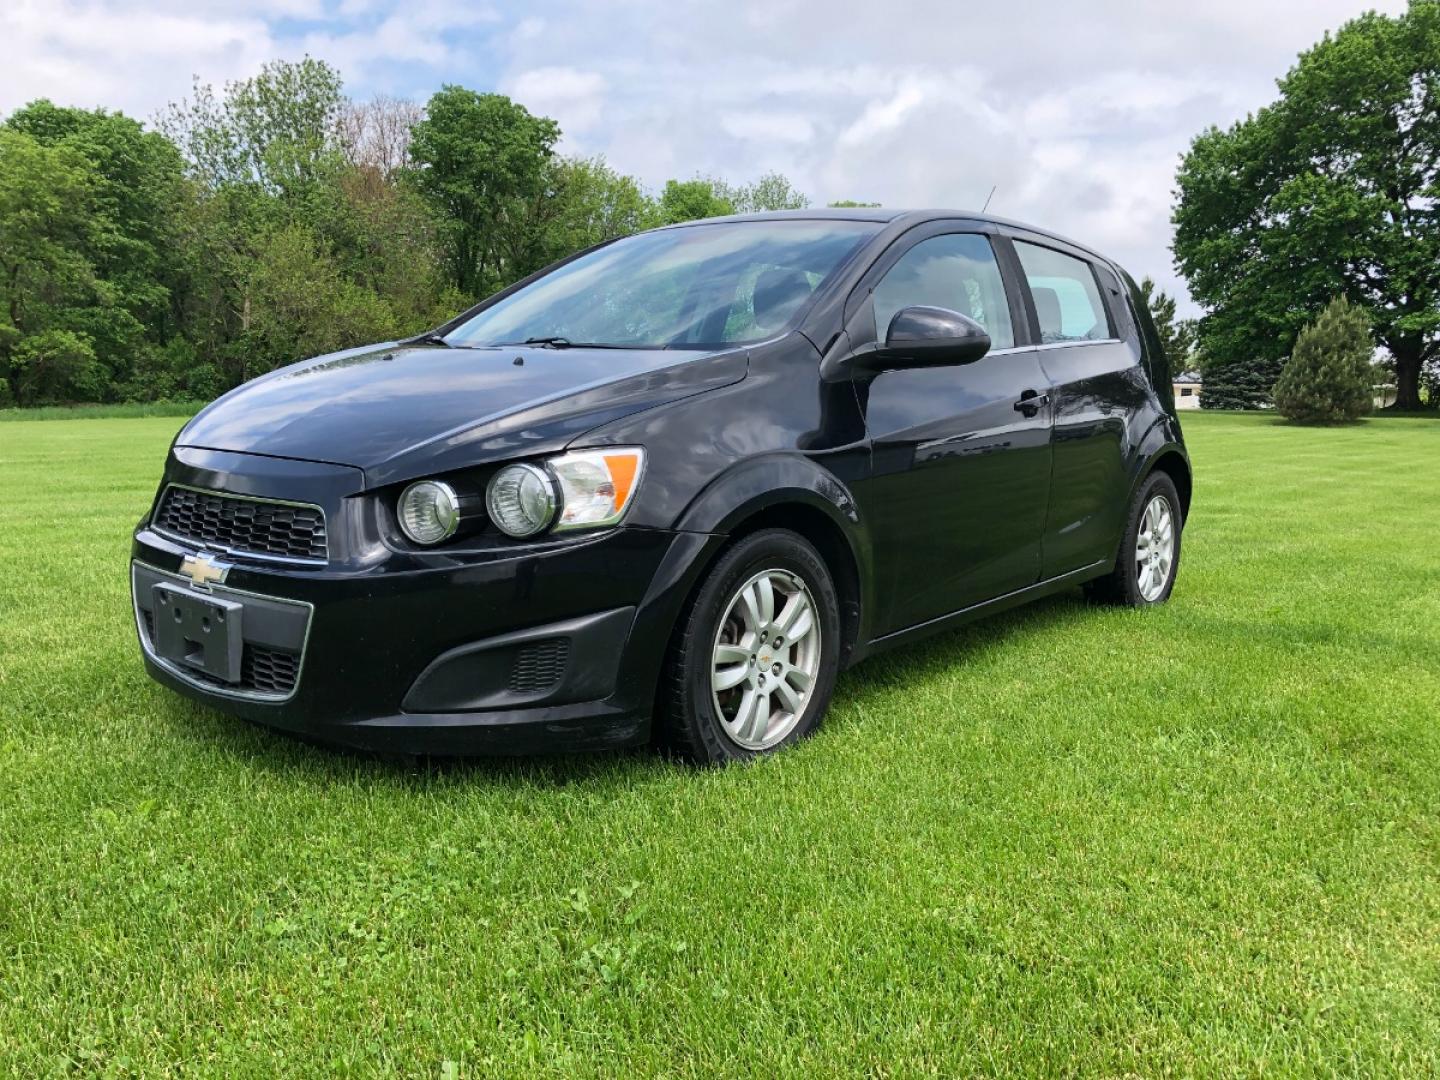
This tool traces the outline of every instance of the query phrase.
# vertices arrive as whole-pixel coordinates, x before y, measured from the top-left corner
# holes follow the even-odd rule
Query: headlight
[[[410,540],[420,545],[434,545],[454,535],[461,521],[461,499],[450,485],[438,481],[426,480],[410,484],[401,494],[398,506],[398,515],[401,528]]]
[[[560,486],[560,513],[554,528],[556,532],[611,525],[619,521],[638,488],[644,464],[644,452],[641,448],[607,449],[566,454],[549,460],[548,464]]]
[[[492,477],[488,487],[486,503],[490,519],[507,535],[517,538],[532,536],[547,527],[554,518],[557,500],[553,482],[544,469],[532,464],[513,464],[503,468]]]
[[[558,532],[614,525],[622,518],[638,487],[644,464],[644,451],[636,447],[575,452],[549,459],[541,465],[525,463],[509,465],[498,471],[489,482],[486,501],[490,519],[507,535],[517,538],[531,537],[551,526]]]

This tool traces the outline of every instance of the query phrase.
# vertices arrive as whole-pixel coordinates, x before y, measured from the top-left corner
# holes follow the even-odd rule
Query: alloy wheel
[[[734,593],[726,608],[713,644],[711,685],[714,706],[730,739],[747,750],[764,750],[781,742],[796,726],[810,698],[821,659],[821,632],[814,599],[802,578],[786,570],[772,569],[755,574]]]
[[[1145,601],[1154,603],[1162,596],[1168,583],[1175,556],[1175,518],[1169,499],[1164,495],[1156,495],[1147,504],[1142,514],[1136,545],[1136,578],[1138,590]]]

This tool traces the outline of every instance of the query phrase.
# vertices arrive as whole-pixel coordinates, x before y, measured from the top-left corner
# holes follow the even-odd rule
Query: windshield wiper
[[[438,332],[430,331],[407,340],[404,344],[425,344],[448,348],[453,348]]]
[[[621,344],[594,342],[575,342],[563,336],[544,336],[528,338],[521,342],[496,342],[494,347],[511,347],[529,345],[558,349],[575,348],[610,349],[626,349],[632,347]]]

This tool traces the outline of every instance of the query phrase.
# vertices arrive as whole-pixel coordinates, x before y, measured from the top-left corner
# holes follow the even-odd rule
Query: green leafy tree
[[[548,167],[560,132],[554,121],[530,114],[524,107],[499,94],[483,94],[449,84],[430,98],[425,119],[413,126],[409,150],[415,184],[444,222],[453,281],[462,294],[473,300],[522,275],[523,269],[514,263],[516,249],[529,249],[519,238],[531,206],[551,192],[554,174]]]
[[[193,352],[173,351],[172,396],[199,392],[212,383],[224,389],[275,368],[332,349],[401,336],[433,326],[465,305],[450,286],[439,228],[418,194],[366,170],[346,169],[293,205],[250,188],[225,186],[202,199],[186,217],[187,325]]]
[[[561,173],[555,188],[562,209],[557,218],[562,224],[552,246],[555,258],[606,240],[632,234],[652,227],[657,221],[657,208],[634,177],[620,173],[609,166],[602,157],[564,159],[557,164]]]
[[[633,177],[617,173],[601,158],[556,158],[549,163],[545,195],[532,201],[521,218],[504,234],[507,242],[507,261],[517,277],[592,245],[649,228],[656,220],[656,207]]]
[[[76,401],[101,401],[108,390],[108,371],[98,363],[91,339],[86,335],[69,330],[52,328],[27,335],[18,342],[12,353],[15,399],[23,404]]]
[[[77,251],[91,265],[98,299],[94,305],[72,305],[66,323],[89,339],[96,359],[108,372],[100,382],[104,397],[131,396],[135,372],[181,330],[173,302],[180,272],[177,216],[189,195],[183,183],[183,161],[173,144],[160,133],[147,131],[137,121],[117,113],[59,107],[40,99],[11,114],[4,126],[32,137],[45,146],[65,148],[84,160],[91,190],[83,236],[76,237]]]
[[[258,257],[246,263],[245,291],[251,302],[251,314],[238,343],[247,355],[280,358],[287,362],[396,336],[399,328],[395,312],[385,299],[341,272],[324,243],[303,225],[291,225],[257,238]]]
[[[1173,371],[1177,374],[1188,369],[1192,361],[1196,333],[1194,320],[1178,318],[1176,312],[1176,300],[1162,290],[1158,290],[1153,279],[1146,275],[1139,284],[1141,293],[1147,303],[1158,334]]]
[[[256,78],[228,84],[221,95],[199,84],[191,100],[169,108],[163,122],[185,152],[199,196],[180,215],[185,263],[183,303],[190,347],[167,349],[168,384],[160,370],[146,372],[155,391],[194,394],[213,384],[223,388],[311,354],[323,345],[338,347],[423,330],[465,306],[449,282],[444,223],[415,185],[401,182],[410,123],[421,113],[411,103],[385,98],[358,106],[344,100],[339,74],[322,62],[268,64]],[[304,290],[304,271],[331,293],[328,298],[288,296],[278,282]]]
[[[343,205],[334,243],[334,261],[342,274],[383,298],[395,314],[397,333],[414,334],[447,320],[467,304],[450,282],[443,241],[443,227],[412,185],[394,182],[377,169],[369,166],[349,169],[338,178]]]
[[[737,187],[715,178],[670,183],[657,199],[599,158],[560,158],[552,152],[560,129],[501,96],[446,86],[423,110],[410,101],[382,98],[359,104],[345,100],[339,73],[318,60],[268,63],[257,76],[215,88],[197,82],[191,97],[165,110],[154,132],[124,115],[33,102],[0,124],[0,400],[25,404],[82,400],[207,398],[282,364],[339,348],[407,335],[441,323],[469,302],[581,248],[667,222],[729,213],[805,206],[806,198],[778,172]]]
[[[339,73],[326,64],[308,57],[298,63],[272,62],[253,78],[227,84],[221,93],[197,81],[190,98],[167,108],[157,122],[186,158],[194,196],[177,209],[183,275],[177,298],[191,349],[168,349],[165,356],[177,366],[166,380],[160,371],[148,371],[152,392],[197,392],[209,385],[229,386],[300,356],[284,350],[285,335],[256,333],[256,326],[266,317],[254,289],[274,235],[297,229],[323,243],[328,252],[345,244],[353,226],[340,180],[351,167],[346,157],[340,122],[345,106]]]
[[[339,72],[324,62],[308,57],[298,62],[275,61],[264,65],[257,77],[228,84],[218,97],[212,86],[196,81],[190,98],[169,106],[158,118],[159,128],[173,140],[191,164],[194,174],[209,188],[252,183],[271,193],[295,196],[332,177],[344,157],[341,122],[346,108]]]
[[[842,200],[834,201],[827,204],[828,208],[879,208],[882,204],[878,202],[870,202],[850,200]]]
[[[1370,411],[1372,403],[1374,372],[1371,362],[1374,346],[1367,316],[1341,296],[1332,301],[1315,321],[1300,331],[1294,350],[1274,388],[1274,399],[1277,410],[1289,419],[1314,423],[1329,423],[1351,421]]]
[[[1194,297],[1209,310],[1200,323],[1200,347],[1208,358],[1206,391],[1213,376],[1248,393],[1290,352],[1300,328],[1335,295],[1344,294],[1371,314],[1377,336],[1395,358],[1399,408],[1418,408],[1421,371],[1440,354],[1440,44],[1440,2],[1415,0],[1402,16],[1362,15],[1303,54],[1280,83],[1278,101],[1227,130],[1212,129],[1195,139],[1178,172],[1175,253]]]
[[[729,190],[729,199],[739,213],[749,213],[803,209],[809,205],[808,197],[793,186],[789,179],[776,171],[764,175],[751,184]]]
[[[808,198],[780,173],[772,171],[750,184],[732,185],[719,178],[697,177],[689,181],[669,180],[662,190],[657,207],[659,223],[668,224],[734,214],[801,209],[809,205]]]
[[[29,134],[0,127],[0,372],[7,383],[7,398],[21,405],[73,399],[93,382],[88,369],[93,357],[90,339],[78,328],[103,301],[94,266],[85,253],[92,245],[96,187],[89,165],[80,153],[70,146],[47,146]]]
[[[713,217],[730,215],[739,212],[730,195],[729,189],[711,179],[697,177],[689,181],[667,180],[658,200],[657,215],[659,224],[674,224]]]

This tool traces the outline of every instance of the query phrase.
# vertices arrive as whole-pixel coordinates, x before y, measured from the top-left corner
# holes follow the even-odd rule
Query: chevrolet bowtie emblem
[[[186,556],[180,567],[180,573],[188,577],[197,585],[210,585],[224,582],[230,569],[230,565],[214,559],[206,553]]]

